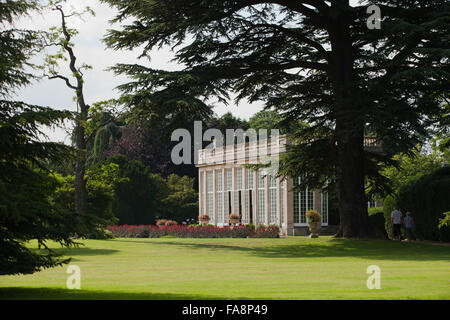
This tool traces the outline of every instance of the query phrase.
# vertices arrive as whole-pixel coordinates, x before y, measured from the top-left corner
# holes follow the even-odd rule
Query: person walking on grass
[[[396,206],[391,214],[391,219],[393,227],[393,231],[394,239],[401,240],[401,234],[402,216],[403,216],[401,211],[397,209],[399,208]]]
[[[404,218],[404,222],[406,237],[409,243],[410,242],[411,242],[413,235],[413,229],[415,225],[414,220],[412,217],[410,212],[406,212],[406,217]]]

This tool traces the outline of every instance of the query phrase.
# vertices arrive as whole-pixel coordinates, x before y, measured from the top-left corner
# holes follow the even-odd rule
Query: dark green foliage
[[[103,153],[108,147],[112,146],[115,141],[120,138],[121,134],[120,128],[114,124],[109,124],[109,125],[99,129],[96,133],[95,137],[92,144],[92,147],[88,148],[87,166],[90,167],[100,162],[106,158]]]
[[[107,159],[109,163],[118,165],[119,169],[119,178],[115,185],[114,198],[112,210],[115,217],[119,218],[119,224],[155,224],[157,220],[162,218],[169,219],[181,222],[189,218],[197,218],[198,214],[198,195],[194,188],[194,179],[186,176],[182,177],[174,174],[169,175],[166,179],[157,174],[151,173],[150,168],[145,166],[141,162],[134,160],[129,160],[120,154]]]
[[[31,251],[24,246],[24,242],[34,239],[38,240],[39,245],[45,247],[45,241],[49,239],[57,241],[66,246],[73,244],[66,229],[66,219],[52,206],[51,197],[58,185],[58,181],[45,172],[32,169],[26,166],[9,167],[8,176],[2,175],[0,183],[0,274],[34,273],[42,268],[47,268],[67,263],[68,260],[58,259],[56,255],[47,250],[38,253]]]
[[[292,134],[301,128],[308,126],[304,123],[298,122],[294,122],[287,124],[287,125],[283,123],[284,118],[280,113],[275,110],[263,110],[256,113],[250,118],[248,122],[250,127],[256,130],[263,129],[267,129],[269,135],[271,129],[280,129],[280,135],[285,134]]]
[[[213,128],[220,130],[225,136],[226,129],[239,129],[248,130],[251,126],[247,121],[237,117],[233,116],[231,112],[228,112],[223,115],[219,117],[215,116],[210,117],[206,123],[207,128],[204,129]]]
[[[389,179],[394,194],[396,194],[403,185],[407,183],[412,179],[416,179],[426,174],[428,174],[441,167],[443,163],[447,160],[444,154],[435,150],[430,153],[425,143],[421,145],[417,145],[414,149],[407,153],[398,154],[393,157],[397,165],[393,166],[387,167],[381,173]],[[370,193],[371,189],[372,188],[368,188]]]
[[[384,238],[388,238],[388,235],[385,228],[385,217],[382,208],[370,208],[369,211],[369,220],[371,224],[379,235]]]
[[[439,220],[439,229],[447,228],[450,227],[450,211],[447,212],[446,212],[441,216],[444,216],[440,219]]]
[[[89,112],[89,119],[87,125],[88,138],[87,139],[87,148],[86,164],[88,168],[92,168],[98,165],[106,159],[105,151],[109,148],[122,137],[123,127],[124,123],[120,117],[114,115],[113,112],[114,101],[101,101],[103,102],[94,103]]]
[[[118,218],[120,224],[154,224],[156,218],[164,215],[166,209],[163,203],[163,199],[167,197],[168,191],[167,185],[162,177],[156,174],[152,174],[149,168],[144,166],[141,162],[133,160],[129,161],[123,156],[118,155],[107,159],[111,163],[119,164],[120,174],[120,178],[127,178],[127,180],[118,183],[116,187],[113,208],[114,215]]]
[[[336,189],[336,187],[332,187],[328,189],[328,221],[329,225],[339,225],[340,223],[339,208],[338,193]]]
[[[17,29],[12,26],[8,28],[6,24],[14,22],[18,17],[28,14],[31,11],[37,9],[38,5],[38,1],[34,0],[24,0],[22,1],[3,1],[0,4],[0,24],[2,24],[2,28],[0,32],[0,96],[2,97],[9,94],[13,94],[15,90],[29,84],[35,77],[29,70],[25,71],[26,66],[33,66],[29,60],[36,51],[40,49],[41,44],[38,38],[39,34],[34,31]]]
[[[163,201],[164,206],[166,209],[164,216],[164,218],[172,219],[180,222],[189,218],[194,218],[195,220],[198,216],[198,195],[194,188],[194,179],[186,176],[182,177],[172,174],[167,179],[168,195]]]
[[[114,185],[110,183],[106,177],[101,175],[95,174],[91,171],[88,171],[87,176],[88,180],[87,184],[88,198],[88,214],[84,215],[75,213],[74,193],[75,195],[74,184],[74,176],[68,176],[64,177],[58,176],[59,186],[52,195],[52,199],[55,209],[69,219],[72,230],[72,234],[86,238],[106,238],[105,229],[107,225],[113,224],[118,221],[114,217],[112,210],[112,206],[114,198]],[[99,170],[107,171],[104,166]],[[111,179],[116,180],[117,177],[112,176]],[[117,172],[112,174],[118,175],[118,167]]]
[[[368,209],[369,216],[370,215],[375,214],[381,212],[383,213],[383,207],[372,207]]]
[[[410,211],[412,216],[415,220],[416,228],[415,232],[418,239],[448,241],[450,241],[450,228],[438,228],[440,218],[442,218],[443,213],[450,210],[450,199],[449,195],[450,185],[450,167],[446,166],[422,177],[405,184],[399,191],[398,203],[403,212]]]
[[[69,261],[58,258],[52,251],[46,249],[46,241],[53,240],[65,246],[73,245],[71,225],[67,223],[67,218],[54,208],[51,198],[58,185],[58,181],[45,170],[41,169],[50,161],[56,163],[62,160],[68,161],[72,150],[68,146],[51,142],[42,142],[42,127],[62,124],[64,119],[71,117],[71,113],[11,100],[18,89],[30,83],[35,78],[31,73],[34,66],[28,62],[33,54],[40,50],[42,44],[36,32],[8,27],[17,18],[38,7],[38,1],[25,0],[23,1],[2,1],[0,5],[0,23],[2,27],[0,34],[0,274],[32,273],[42,269],[57,266]],[[24,243],[35,238],[40,246],[46,250],[35,252],[27,248]]]
[[[393,237],[393,230],[391,218],[391,214],[395,208],[396,202],[395,198],[393,196],[389,195],[383,201],[383,212],[385,220],[385,230],[389,238],[392,239]]]
[[[187,219],[197,219],[199,210],[198,203],[198,199],[195,199],[195,202],[183,203],[182,203],[178,206],[167,207],[166,210],[163,215],[165,217],[176,220],[181,222],[186,220]],[[195,193],[195,190],[192,191]]]

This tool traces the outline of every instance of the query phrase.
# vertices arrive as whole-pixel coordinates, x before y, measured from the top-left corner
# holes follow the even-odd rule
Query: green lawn
[[[87,240],[84,247],[58,250],[74,258],[71,263],[81,267],[81,290],[66,290],[67,266],[50,269],[31,275],[17,276],[0,276],[0,299],[249,299],[450,299],[450,247],[382,241],[331,240],[328,236],[317,239],[300,238],[278,239],[177,239],[173,238],[139,239]],[[378,265],[381,269],[381,290],[369,290],[366,286],[366,268],[370,265]]]

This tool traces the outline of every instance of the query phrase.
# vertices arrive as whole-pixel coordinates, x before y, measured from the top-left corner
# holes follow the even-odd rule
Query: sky
[[[67,22],[69,27],[77,29],[79,33],[73,40],[78,65],[85,63],[94,68],[85,72],[85,84],[84,88],[85,99],[88,104],[100,101],[119,97],[119,91],[114,88],[127,81],[125,76],[116,76],[106,69],[117,63],[139,63],[157,69],[174,70],[181,69],[180,65],[172,61],[173,55],[169,48],[151,51],[151,60],[143,59],[138,59],[139,51],[116,51],[106,48],[101,39],[105,36],[107,29],[119,28],[119,25],[111,25],[108,21],[115,16],[116,10],[96,0],[68,0],[65,7],[69,13],[72,8],[80,12],[88,5],[95,13],[94,17],[87,14],[81,19],[77,17],[70,17]],[[76,110],[76,105],[73,100],[74,92],[66,86],[62,80],[56,79],[52,80],[44,79],[21,90],[17,95],[17,99],[32,104],[47,106],[57,109]],[[14,23],[16,27],[38,30],[47,30],[53,26],[60,26],[60,17],[58,12],[49,10],[39,14],[33,14]],[[262,102],[252,104],[242,101],[237,105],[231,100],[228,106],[221,104],[215,104],[214,111],[219,115],[229,112],[238,117],[246,119],[263,108]],[[70,127],[66,129],[44,129],[50,141],[69,142],[67,131]],[[67,62],[61,62],[59,70],[62,74],[69,75]],[[43,60],[43,54],[33,58],[33,63],[42,64]]]

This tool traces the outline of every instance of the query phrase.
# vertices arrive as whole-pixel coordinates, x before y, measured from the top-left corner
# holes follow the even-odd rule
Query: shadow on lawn
[[[44,288],[9,287],[11,288],[0,288],[0,300],[209,300],[214,299],[221,300],[228,299],[223,297],[196,295],[166,293],[142,293],[105,291],[75,290],[52,288]]]
[[[233,245],[210,242],[199,242],[191,241],[187,242],[173,241],[156,241],[148,242],[149,245],[169,245],[183,247],[188,247],[193,249],[230,250],[242,251],[250,254],[265,258],[313,258],[336,257],[350,257],[366,259],[387,260],[435,261],[440,260],[450,260],[450,249],[447,247],[442,247],[420,244],[412,244],[383,240],[360,240],[340,239],[320,240],[320,243],[311,243],[315,240],[299,239],[296,244],[277,244],[277,239],[270,244],[264,243],[259,244],[256,242],[251,243],[244,241],[240,244]]]
[[[59,248],[52,248],[52,252],[53,252],[60,256],[65,256],[71,258],[71,262],[77,261],[81,261],[83,260],[75,257],[91,256],[100,255],[104,255],[113,254],[118,252],[121,250],[109,249],[98,249],[81,246],[75,247],[67,248],[63,247]],[[31,251],[38,252],[43,251],[36,248]]]
[[[53,249],[53,251],[57,253],[62,255],[79,256],[85,256],[104,255],[113,254],[118,252],[121,250],[109,249],[98,249],[86,247],[75,247],[73,248],[61,248]]]

